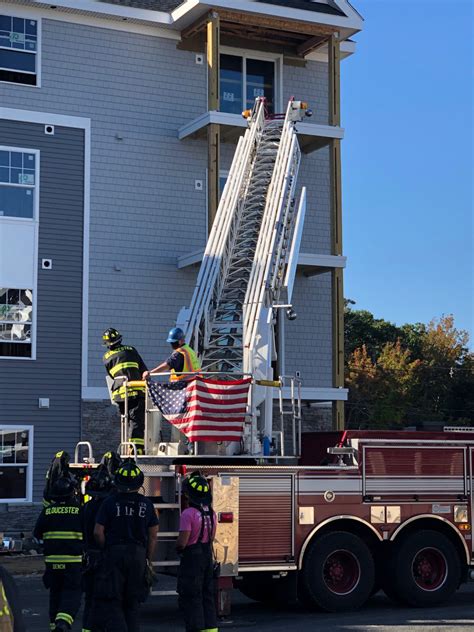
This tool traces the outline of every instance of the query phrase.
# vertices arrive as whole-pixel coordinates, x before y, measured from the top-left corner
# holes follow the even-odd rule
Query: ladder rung
[[[180,504],[178,503],[154,503],[154,508],[159,510],[164,509],[176,509],[180,508]]]
[[[178,537],[179,533],[180,532],[160,532],[160,530],[157,534],[158,539],[159,538],[172,537]]]
[[[155,591],[151,591],[150,594],[152,596],[176,596],[178,593],[174,590],[157,590]]]
[[[180,565],[180,561],[175,561],[168,560],[164,561],[156,561],[151,564],[154,566],[160,566],[167,567],[178,566]]]

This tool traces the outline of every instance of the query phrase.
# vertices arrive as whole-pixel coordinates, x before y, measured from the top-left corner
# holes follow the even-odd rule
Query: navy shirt
[[[93,498],[85,504],[83,512],[84,518],[84,542],[86,550],[97,549],[98,545],[95,540],[94,535],[94,529],[98,512],[105,498],[98,498]]]
[[[176,350],[172,354],[166,361],[166,364],[172,369],[179,373],[183,371],[184,365],[184,355]]]
[[[96,522],[105,527],[105,537],[106,547],[121,544],[137,543],[146,547],[148,542],[148,529],[159,524],[152,502],[141,494],[134,492],[132,493],[117,493],[105,499],[98,512]]]

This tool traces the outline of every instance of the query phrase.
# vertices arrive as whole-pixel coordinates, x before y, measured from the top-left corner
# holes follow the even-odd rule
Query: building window
[[[33,297],[33,292],[29,289],[20,289],[0,288],[0,357],[8,357],[31,358],[32,354]]]
[[[37,86],[38,64],[38,21],[4,15],[0,15],[0,81]]]
[[[34,214],[35,188],[36,182],[36,157],[34,153],[16,151],[0,150],[0,217],[12,217],[28,219],[34,219]]]
[[[276,65],[275,61],[265,60],[226,54],[221,54],[220,59],[220,99],[221,111],[236,114],[240,114],[244,110],[252,107],[257,97],[266,97],[269,112],[273,114],[275,107],[275,69]]]
[[[31,501],[32,461],[32,439],[33,431],[31,427],[8,426],[0,426],[0,502],[20,502]]]

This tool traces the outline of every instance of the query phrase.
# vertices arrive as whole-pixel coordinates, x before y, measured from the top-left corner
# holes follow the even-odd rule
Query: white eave
[[[214,8],[218,13],[219,8],[227,10],[273,17],[312,24],[318,24],[326,26],[333,26],[342,30],[344,39],[361,30],[363,26],[363,19],[345,0],[335,0],[335,3],[345,15],[337,15],[299,9],[249,0],[216,0],[211,3],[200,2],[200,0],[188,0],[171,12],[174,28],[186,28],[207,11]]]

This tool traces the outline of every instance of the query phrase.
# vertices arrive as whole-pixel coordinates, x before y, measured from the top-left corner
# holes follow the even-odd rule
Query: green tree
[[[354,310],[354,301],[346,301],[346,324],[345,331],[346,353],[346,382],[349,389],[349,400],[347,406],[347,422],[349,427],[394,427],[436,421],[457,424],[474,423],[474,355],[468,351],[468,332],[457,329],[452,315],[444,316],[429,323],[404,324],[400,327],[382,319],[376,319],[368,310]]]

